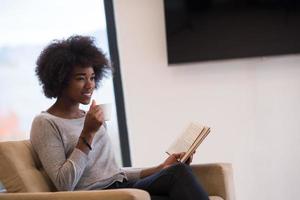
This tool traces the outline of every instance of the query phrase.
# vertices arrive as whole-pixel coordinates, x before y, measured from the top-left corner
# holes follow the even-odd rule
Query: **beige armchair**
[[[76,200],[86,199],[93,200],[150,200],[149,194],[145,191],[137,189],[119,189],[107,190],[87,191],[57,192],[50,180],[44,171],[40,162],[33,150],[30,141],[26,140],[20,141],[0,142],[0,180],[4,185],[8,192],[6,193],[0,193],[0,200],[65,200],[69,199]],[[204,187],[209,194],[211,200],[234,200],[234,192],[232,176],[232,169],[230,164],[221,164],[191,165],[196,175],[202,183]]]

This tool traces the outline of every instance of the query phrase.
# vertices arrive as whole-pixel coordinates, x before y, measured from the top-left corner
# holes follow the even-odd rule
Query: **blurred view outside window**
[[[87,1],[77,0],[53,0],[49,1],[31,0],[1,0],[0,13],[0,94],[0,141],[17,140],[29,139],[29,134],[33,118],[42,111],[47,109],[54,103],[55,99],[47,99],[43,94],[42,89],[35,74],[35,63],[39,54],[46,45],[50,43],[53,39],[60,39],[67,38],[72,35],[85,35],[94,37],[97,45],[109,56],[104,6],[102,0],[91,0]],[[115,103],[112,76],[104,80],[100,88],[93,94],[93,98],[99,103],[113,103],[112,120],[108,122],[109,133],[113,143],[118,162],[121,164],[121,159]],[[88,110],[88,106],[82,106],[82,109]]]

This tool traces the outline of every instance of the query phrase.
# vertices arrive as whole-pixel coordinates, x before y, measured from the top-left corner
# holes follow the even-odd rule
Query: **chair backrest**
[[[31,144],[29,140],[24,140],[22,141],[16,141],[0,142],[0,180],[3,184],[8,192],[42,192],[57,191],[49,178],[46,174],[36,154],[33,149]]]

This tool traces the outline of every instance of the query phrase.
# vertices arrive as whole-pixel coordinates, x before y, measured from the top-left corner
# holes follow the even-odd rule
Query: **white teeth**
[[[91,93],[83,93],[83,95],[87,96],[91,96],[93,94]]]

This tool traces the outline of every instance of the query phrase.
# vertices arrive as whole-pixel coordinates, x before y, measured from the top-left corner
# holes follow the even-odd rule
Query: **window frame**
[[[130,150],[128,134],[127,127],[126,119],[126,115],[124,101],[124,97],[122,84],[120,67],[119,56],[117,41],[115,21],[114,17],[114,13],[113,0],[104,0],[104,5],[106,20],[107,34],[110,57],[113,64],[113,84],[115,96],[116,108],[119,132],[120,145],[121,151],[122,163],[124,167],[131,167],[131,163]]]

